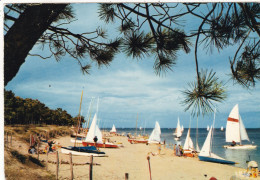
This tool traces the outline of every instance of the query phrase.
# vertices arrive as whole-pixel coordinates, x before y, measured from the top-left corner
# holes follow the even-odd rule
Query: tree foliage
[[[24,99],[14,95],[15,94],[11,91],[6,91],[5,89],[4,96],[4,107],[5,111],[4,116],[4,122],[6,125],[11,124],[46,124],[51,125],[49,124],[62,125],[75,125],[77,122],[77,117],[73,117],[69,114],[68,114],[66,110],[62,110],[61,108],[57,108],[56,110],[53,110],[47,107],[37,99],[35,100],[28,98]]]
[[[121,3],[115,3],[113,4],[100,4],[98,12],[100,19],[107,23],[120,22],[118,38],[111,40],[102,28],[98,28],[94,31],[90,32],[75,33],[70,30],[68,25],[75,20],[75,17],[72,5],[28,4],[10,4],[5,7],[5,85],[15,76],[27,55],[35,56],[39,56],[45,59],[53,57],[58,61],[67,54],[74,58],[79,64],[83,73],[88,73],[91,66],[91,62],[96,62],[98,66],[108,66],[118,52],[122,51],[128,56],[134,58],[141,59],[152,56],[154,57],[154,67],[156,74],[160,74],[169,70],[174,70],[174,66],[177,62],[179,52],[191,53],[191,46],[194,46],[194,58],[196,65],[196,80],[188,89],[184,91],[185,98],[186,110],[193,109],[193,112],[201,113],[212,112],[214,102],[223,101],[226,97],[224,88],[219,80],[213,71],[200,72],[199,63],[198,50],[199,46],[210,52],[214,49],[220,51],[229,46],[237,48],[236,53],[227,58],[230,63],[231,75],[234,83],[238,83],[247,88],[254,87],[260,76],[259,63],[259,38],[260,34],[259,25],[260,4],[256,3],[137,3],[133,4]],[[16,58],[20,57],[19,54],[6,50],[15,49],[20,50],[18,44],[25,44],[19,38],[25,36],[29,36],[24,32],[13,31],[20,27],[24,26],[24,29],[30,29],[35,28],[24,18],[34,12],[33,22],[39,22],[40,30],[34,41],[30,41],[27,49],[23,50],[24,53],[19,63]],[[39,44],[44,48],[48,48],[50,53],[49,57],[43,57],[39,54],[30,54],[29,52],[35,44]],[[199,22],[193,30],[189,29],[185,29],[185,24]],[[213,96],[207,95],[217,91]],[[37,33],[31,30],[31,34],[37,34]],[[18,24],[22,26],[15,26]]]

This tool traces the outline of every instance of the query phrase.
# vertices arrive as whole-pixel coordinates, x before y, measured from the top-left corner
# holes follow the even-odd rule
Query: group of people
[[[47,153],[47,152],[49,153],[54,151],[53,143],[54,145],[55,143],[55,141],[51,140],[47,141],[43,141],[43,142],[47,142],[47,144],[45,148],[45,150],[39,150],[39,154],[43,153]],[[39,136],[39,139],[37,136],[37,140],[29,147],[28,152],[30,154],[37,154],[37,150],[36,147],[38,143],[40,143],[41,140]]]
[[[181,157],[179,156],[183,156],[183,149],[181,145],[179,145],[175,144],[174,147],[174,153],[175,155]]]

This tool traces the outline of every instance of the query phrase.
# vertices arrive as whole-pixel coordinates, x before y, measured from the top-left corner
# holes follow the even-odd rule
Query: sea
[[[250,140],[253,144],[257,145],[257,148],[252,150],[236,150],[226,149],[222,147],[231,143],[225,143],[225,128],[223,132],[219,128],[215,128],[213,134],[214,132],[213,141],[212,152],[219,156],[228,160],[234,161],[239,164],[232,165],[243,168],[247,168],[247,162],[252,160],[257,162],[260,167],[260,128],[254,129],[246,129]],[[161,128],[161,141],[165,141],[167,147],[173,149],[173,144],[180,144],[183,146],[187,135],[188,129],[184,129],[184,131],[180,140],[181,141],[175,141],[173,136],[174,128]],[[117,128],[117,133],[121,134],[124,133],[125,135],[130,132],[133,136],[137,131],[137,134],[145,134],[150,135],[153,129],[154,128],[147,128],[142,130],[133,128]],[[200,149],[201,149],[207,136],[208,132],[206,128],[198,128],[198,142]],[[196,146],[196,128],[191,128],[190,136],[193,142],[194,146]],[[249,141],[243,141],[242,144],[247,144]],[[110,130],[109,128],[105,130]]]

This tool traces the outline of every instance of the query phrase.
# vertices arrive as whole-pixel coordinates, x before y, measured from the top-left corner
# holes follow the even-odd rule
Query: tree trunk
[[[4,38],[4,85],[6,86],[16,75],[19,70],[20,66],[25,62],[25,59],[30,51],[44,32],[45,32],[50,25],[67,5],[68,4],[44,4],[40,5],[34,5],[30,6],[22,13],[9,30],[6,34]]]

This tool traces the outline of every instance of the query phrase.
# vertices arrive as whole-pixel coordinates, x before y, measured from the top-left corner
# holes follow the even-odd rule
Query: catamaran
[[[175,137],[174,139],[178,141],[179,141],[182,135],[182,130],[180,124],[179,117],[178,119],[177,126],[175,132],[177,133],[174,133]]]
[[[97,115],[95,114],[90,127],[86,138],[84,141],[82,141],[83,146],[94,146],[102,148],[118,148],[118,146],[112,143],[108,142],[103,142],[102,133],[97,124]],[[97,137],[97,141],[95,144],[94,139],[96,137]]]
[[[210,127],[207,137],[199,154],[199,160],[202,161],[212,162],[224,164],[235,164],[235,162],[234,161],[230,161],[216,155],[217,154],[212,153],[213,137],[213,129],[211,125],[211,129]],[[214,127],[215,119],[215,112],[214,115],[213,125]]]
[[[152,132],[148,140],[148,143],[151,144],[156,144],[161,143],[161,131],[160,126],[158,122],[159,121],[156,121],[155,126],[155,127]]]
[[[198,156],[200,161],[215,162],[215,163],[228,164],[235,164],[235,162],[234,161],[230,161],[220,157],[213,153],[212,152],[212,141],[213,137],[212,132],[212,127],[211,127],[208,134],[203,146],[199,154],[199,156]]]
[[[110,131],[111,134],[116,134],[116,129],[114,124],[113,123],[112,129]]]
[[[227,120],[226,131],[226,142],[232,142],[232,144],[230,145],[225,145],[224,148],[233,149],[254,149],[258,146],[251,144],[242,144],[242,140],[246,140],[250,142],[247,132],[244,125],[241,117],[239,113],[239,108],[238,104],[236,104],[231,111]]]

